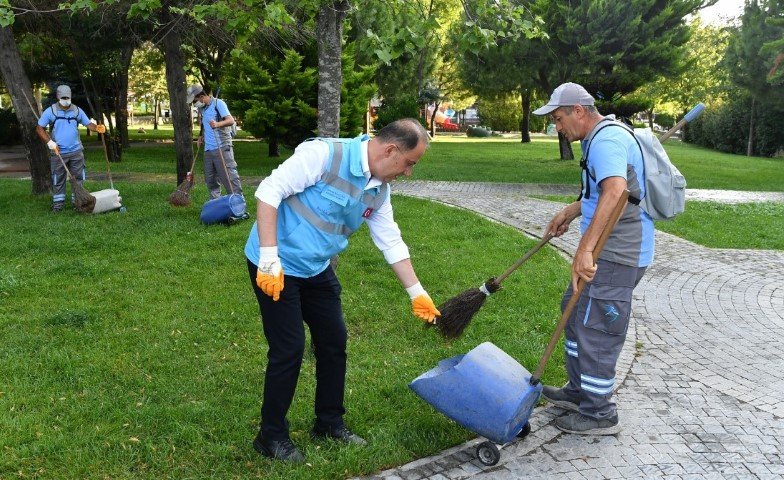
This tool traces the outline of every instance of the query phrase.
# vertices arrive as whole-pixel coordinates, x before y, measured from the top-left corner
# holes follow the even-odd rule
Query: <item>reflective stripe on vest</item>
[[[328,234],[342,235],[348,237],[355,231],[344,224],[338,224],[326,221],[319,216],[299,199],[295,194],[283,200],[289,207],[317,229]],[[333,149],[332,164],[330,169],[322,174],[321,180],[326,184],[354,198],[358,196],[361,192],[359,188],[339,176],[340,169],[343,158],[343,144],[337,141],[332,143]],[[374,196],[368,192],[362,194],[362,202],[368,209],[378,210],[385,200],[389,190],[389,184],[385,182],[380,185],[378,194]]]

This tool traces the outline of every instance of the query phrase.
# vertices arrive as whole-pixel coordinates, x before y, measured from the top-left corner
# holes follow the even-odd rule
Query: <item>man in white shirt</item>
[[[402,119],[382,128],[373,140],[364,135],[353,139],[317,139],[300,144],[293,155],[260,184],[255,194],[258,201],[257,220],[251,230],[245,249],[252,286],[256,294],[269,347],[259,433],[253,443],[256,450],[265,456],[284,461],[301,462],[305,459],[290,439],[286,415],[293,398],[305,346],[304,322],[308,324],[315,349],[317,380],[315,407],[316,418],[312,438],[329,438],[348,443],[366,445],[365,440],[350,431],[343,422],[347,334],[340,301],[341,285],[328,262],[348,246],[348,237],[364,223],[368,224],[372,239],[411,298],[413,314],[431,323],[440,313],[418,280],[410,260],[408,249],[394,220],[388,183],[401,175],[409,176],[428,146],[428,135],[419,122],[413,119]]]

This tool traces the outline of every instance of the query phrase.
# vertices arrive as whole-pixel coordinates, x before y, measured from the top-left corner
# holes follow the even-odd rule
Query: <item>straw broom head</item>
[[[178,186],[176,190],[169,196],[168,201],[172,206],[183,206],[183,207],[191,205],[191,200],[189,194],[189,192],[193,186],[193,180],[186,177]]]
[[[470,322],[473,317],[481,308],[490,294],[494,293],[500,289],[500,284],[495,281],[495,278],[490,278],[479,288],[475,288],[467,290],[448,300],[438,308],[442,315],[437,318],[435,326],[444,338],[457,338],[461,336],[464,330]]]
[[[70,179],[74,196],[75,209],[80,212],[85,213],[92,213],[96,203],[96,198],[87,191],[75,178],[71,177]]]

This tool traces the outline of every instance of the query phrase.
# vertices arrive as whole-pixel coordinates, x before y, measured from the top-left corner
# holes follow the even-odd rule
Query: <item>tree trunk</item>
[[[559,131],[558,136],[559,142],[560,156],[561,160],[574,160],[574,155],[570,143]]]
[[[37,137],[36,130],[38,112],[33,110],[33,95],[31,85],[23,66],[17,45],[16,45],[11,27],[0,27],[0,72],[12,101],[21,132],[23,141],[26,147],[32,182],[32,194],[41,195],[50,193],[51,187],[51,174],[48,150],[43,142]]]
[[[754,139],[755,131],[755,100],[756,100],[753,96],[750,111],[749,132],[748,136],[747,149],[746,156],[753,156]]]
[[[278,139],[274,137],[270,137],[272,138],[268,138],[268,157],[280,157],[279,144]]]
[[[653,125],[654,121],[653,113],[653,109],[651,109],[647,111],[649,123],[649,128],[650,128],[652,132],[654,129]]]
[[[343,23],[350,5],[349,0],[336,0],[323,3],[319,10],[317,17],[318,63],[318,116],[317,125],[319,136],[337,138],[340,132],[340,99],[342,83],[342,39]]]
[[[120,145],[124,150],[130,147],[128,128],[128,73],[133,53],[136,46],[132,43],[123,46],[120,56],[120,68],[116,73],[116,96],[115,120],[117,131],[117,137]]]
[[[530,143],[531,141],[530,132],[531,90],[526,88],[521,90],[522,104],[521,134],[521,143]]]
[[[366,111],[364,117],[363,133],[370,135],[371,118],[371,103],[368,101],[366,108]]]
[[[170,110],[171,118],[174,129],[174,140],[176,159],[177,178],[176,183],[180,183],[184,180],[193,159],[192,142],[192,129],[190,109],[186,101],[185,61],[181,47],[182,42],[181,35],[176,29],[171,29],[163,39],[163,53],[165,60],[165,68],[168,92],[170,99]]]
[[[440,105],[440,102],[435,102],[434,105],[434,109],[430,119],[430,130],[431,138],[435,138],[436,130],[436,123],[435,119]]]
[[[156,98],[154,101],[154,113],[153,128],[154,130],[158,130],[158,124],[160,113],[160,101]]]

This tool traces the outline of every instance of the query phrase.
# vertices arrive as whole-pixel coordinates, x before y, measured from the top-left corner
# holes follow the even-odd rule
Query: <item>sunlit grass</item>
[[[313,419],[314,365],[311,356],[306,359],[290,415],[292,436],[310,463],[296,468],[263,460],[250,446],[257,428],[267,351],[242,252],[251,223],[206,227],[198,223],[199,206],[207,197],[203,185],[193,188],[193,207],[175,209],[164,201],[172,189],[166,184],[125,183],[120,187],[129,212],[86,216],[70,211],[51,215],[48,197],[30,197],[28,181],[0,180],[0,217],[5,235],[0,247],[0,337],[4,339],[0,357],[0,478],[222,478],[331,479],[370,473],[443,450],[473,436],[416,397],[406,384],[444,358],[463,353],[488,340],[533,370],[559,315],[560,294],[569,277],[567,263],[553,250],[546,247],[504,283],[504,289],[489,299],[460,340],[446,342],[410,314],[410,300],[363,229],[355,235],[338,268],[349,335],[349,365],[346,398],[348,424],[371,442],[365,449],[312,442],[307,435]],[[394,197],[395,212],[422,282],[438,304],[504,270],[535,243],[515,231],[464,211],[414,199]],[[560,347],[545,371],[544,381],[558,384],[566,379]],[[95,190],[99,182],[88,182],[86,187]]]

